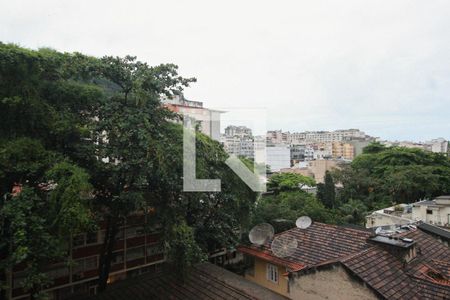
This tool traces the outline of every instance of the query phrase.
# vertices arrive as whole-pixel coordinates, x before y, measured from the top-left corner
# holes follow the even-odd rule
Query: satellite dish
[[[267,241],[273,238],[274,234],[274,230],[273,226],[267,223],[262,223],[255,226],[250,230],[249,235],[249,239],[252,244],[261,245],[262,245]]]
[[[382,232],[382,227],[377,227],[375,231],[375,234],[378,235]]]
[[[311,226],[312,222],[311,218],[307,216],[300,216],[296,221],[296,226],[301,229],[305,229]]]
[[[298,244],[297,240],[295,237],[287,235],[280,235],[276,237],[275,237],[271,244],[271,249],[273,254],[278,257],[282,258],[290,256],[292,256],[295,252],[297,248]]]

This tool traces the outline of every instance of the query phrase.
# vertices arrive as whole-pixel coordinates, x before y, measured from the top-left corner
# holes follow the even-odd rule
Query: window
[[[82,234],[76,235],[73,237],[73,247],[79,247],[96,244],[99,243],[98,234],[99,236],[98,231],[94,231],[96,232],[91,232],[86,234]]]
[[[267,280],[271,281],[275,283],[278,283],[278,267],[274,265],[270,264],[267,264]]]
[[[91,244],[97,244],[98,242],[98,232],[92,232],[87,234],[86,235],[86,245]]]
[[[136,259],[143,258],[144,256],[144,246],[140,246],[135,248],[127,249],[126,256],[127,261],[131,261]]]
[[[85,238],[84,234],[80,234],[75,236],[74,235],[73,242],[73,246],[75,247],[84,246],[84,240],[85,242],[84,238]]]
[[[124,261],[123,252],[124,251],[115,251],[117,252],[113,252],[113,257],[111,263],[113,265],[122,263]]]
[[[28,274],[24,271],[19,271],[21,272],[15,272],[13,275],[13,287],[16,288],[23,287],[24,285],[25,279],[27,275]]]
[[[124,230],[123,229],[119,229],[115,237],[117,241],[118,240],[123,240],[124,232]],[[106,230],[101,230],[99,234],[99,243],[104,243],[106,232]]]
[[[165,253],[164,252],[164,246],[161,242],[160,244],[148,245],[147,248],[147,256],[151,256],[161,254]]]
[[[125,230],[125,234],[127,239],[130,238],[140,236],[144,234],[144,228],[141,226],[137,227],[130,227]]]
[[[432,215],[433,214],[433,210],[429,209],[427,209],[426,212],[426,214],[428,214]]]
[[[92,256],[90,257],[79,259],[75,261],[75,265],[73,269],[73,273],[75,274],[80,273],[91,270],[96,269],[98,266],[98,256]]]
[[[56,264],[50,267],[46,273],[49,277],[49,278],[54,279],[67,276],[69,275],[69,270],[66,264],[64,263],[58,263],[60,264]]]

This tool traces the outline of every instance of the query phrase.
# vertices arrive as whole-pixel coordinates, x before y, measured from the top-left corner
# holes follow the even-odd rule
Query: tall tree
[[[333,209],[334,208],[336,208],[336,189],[333,178],[330,172],[326,171],[325,175],[324,182],[323,184],[318,184],[317,187],[317,196],[320,201],[325,205],[325,207]]]
[[[75,61],[90,61],[88,57],[75,54],[65,54],[47,49],[32,51],[15,46],[0,43],[0,212],[1,296],[6,297],[10,292],[11,283],[3,284],[10,279],[11,268],[18,263],[26,266],[25,288],[31,292],[32,297],[36,297],[50,281],[43,268],[51,262],[67,258],[66,252],[68,247],[67,236],[90,227],[90,195],[91,188],[87,171],[77,164],[77,149],[83,147],[89,143],[86,139],[86,129],[92,117],[90,113],[94,100],[101,96],[101,90],[84,78],[85,71],[81,72],[73,67]]]

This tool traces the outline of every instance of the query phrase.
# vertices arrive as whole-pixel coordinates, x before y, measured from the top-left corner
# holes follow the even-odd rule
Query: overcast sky
[[[197,0],[161,1],[82,1],[42,0],[38,1],[0,0],[0,40],[32,48],[47,46],[63,51],[78,51],[95,56],[131,54],[150,64],[173,63],[179,65],[182,76],[198,78],[198,82],[185,92],[187,98],[204,102],[207,107],[267,108],[267,128],[295,131],[359,128],[372,135],[390,139],[425,140],[442,136],[450,140],[450,0],[407,0],[273,1],[251,0],[230,1]]]

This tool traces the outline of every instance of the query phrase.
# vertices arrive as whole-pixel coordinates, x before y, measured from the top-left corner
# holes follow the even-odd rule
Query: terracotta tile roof
[[[365,249],[369,247],[366,241],[371,233],[367,231],[314,222],[309,228],[305,229],[294,228],[281,233],[283,235],[287,235],[297,238],[298,244],[295,253],[291,256],[284,259],[307,266],[313,266],[321,263],[325,261],[335,260],[341,257],[347,256],[354,253]],[[261,247],[247,246],[256,251],[275,257],[270,250],[270,241]]]
[[[364,282],[380,296],[387,299],[450,299],[450,249],[428,234],[418,229],[398,234],[397,237],[404,237],[414,240],[417,251],[417,256],[407,264],[403,261],[386,249],[386,247],[369,241],[370,232],[363,230],[324,224],[314,222],[309,228],[302,230],[296,228],[280,233],[296,237],[298,241],[298,247],[293,255],[284,259],[290,262],[295,262],[305,266],[298,272],[299,276],[322,266],[332,264],[340,264],[347,270]],[[261,247],[249,246],[244,253],[257,256],[269,261],[274,257],[270,250],[270,241]],[[273,263],[278,263],[274,258]]]
[[[271,262],[277,265],[283,266],[293,271],[298,271],[304,268],[305,266],[304,264],[298,263],[289,259],[284,259],[274,256],[270,251],[266,250],[257,250],[251,247],[247,246],[239,246],[238,251],[249,255],[254,256],[266,261]]]
[[[419,298],[414,291],[414,283],[412,280],[403,269],[401,261],[386,251],[378,247],[374,246],[353,256],[342,260],[342,264],[349,269],[356,275],[375,290],[386,298],[391,299],[419,299]]]
[[[85,298],[85,300],[117,300],[130,299],[137,300],[160,299],[201,300],[211,299],[224,300],[232,299],[237,300],[254,300],[258,299],[265,300],[286,300],[286,298],[230,272],[219,267],[208,263],[204,263],[192,268],[184,282],[177,278],[174,273],[167,270],[158,274],[146,274],[133,278],[128,279],[112,284],[105,292],[89,298]]]

